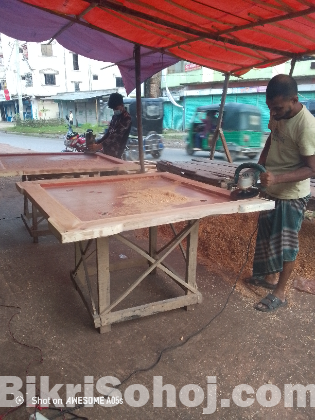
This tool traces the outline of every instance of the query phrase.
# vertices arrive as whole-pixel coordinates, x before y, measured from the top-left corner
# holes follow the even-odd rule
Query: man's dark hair
[[[108,103],[108,107],[112,109],[116,108],[118,106],[123,104],[123,96],[121,94],[117,93],[112,93],[109,98]]]
[[[280,74],[273,77],[269,82],[266,91],[266,99],[271,100],[278,96],[282,96],[285,98],[290,98],[297,95],[298,91],[297,84],[294,78],[288,75]]]

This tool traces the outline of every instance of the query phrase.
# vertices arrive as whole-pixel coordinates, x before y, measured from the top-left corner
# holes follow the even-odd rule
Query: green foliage
[[[29,120],[21,121],[20,119],[16,121],[15,127],[9,128],[8,127],[7,131],[27,134],[65,134],[68,129],[68,123],[63,119],[51,119],[47,120],[43,119],[37,120]],[[107,126],[103,126],[93,125],[88,123],[88,124],[79,125],[79,127],[73,126],[74,131],[84,132],[88,129],[93,129],[94,133],[100,133],[104,131]]]
[[[57,118],[55,119],[47,119],[49,120],[44,119],[34,120],[36,119],[22,120],[20,119],[18,115],[17,114],[16,123],[15,121],[16,127],[32,127],[37,128],[54,126],[58,126],[65,125],[66,123],[64,119]]]

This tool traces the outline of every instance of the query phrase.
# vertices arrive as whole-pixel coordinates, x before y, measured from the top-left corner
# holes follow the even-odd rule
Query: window
[[[79,70],[78,55],[78,54],[73,53],[73,70]]]
[[[45,80],[45,85],[56,85],[56,79],[55,74],[44,74]]]
[[[315,69],[315,62],[311,62],[311,66],[310,67],[311,69]]]
[[[123,82],[122,77],[116,77],[116,87],[124,87],[124,86]]]
[[[98,75],[93,75],[93,80],[98,80]]]
[[[74,82],[74,88],[75,92],[80,91],[80,83],[78,82]]]
[[[49,45],[45,44],[41,44],[41,52],[43,56],[51,56],[53,55],[52,50],[52,46],[50,43]]]

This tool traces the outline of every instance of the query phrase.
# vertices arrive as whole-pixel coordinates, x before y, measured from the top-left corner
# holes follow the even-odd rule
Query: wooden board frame
[[[32,202],[43,217],[48,220],[49,227],[59,241],[63,243],[72,242],[112,235],[125,231],[171,223],[202,218],[211,215],[241,213],[260,211],[274,208],[274,201],[258,198],[236,201],[230,201],[230,193],[223,189],[193,181],[165,172],[154,172],[156,173],[138,174],[132,175],[132,180],[140,180],[147,179],[148,183],[155,178],[165,179],[172,182],[209,195],[224,198],[225,202],[216,204],[198,203],[189,207],[178,207],[171,209],[142,213],[88,221],[82,221],[69,210],[56,200],[45,190],[45,186],[50,187],[63,187],[68,188],[78,185],[121,182],[128,181],[129,177],[124,175],[111,177],[93,178],[25,182],[16,184],[18,190]]]
[[[129,162],[100,153],[87,153],[71,152],[65,153],[38,153],[0,154],[0,177],[9,176],[24,176],[24,180],[33,180],[39,177],[46,178],[55,178],[67,176],[96,175],[106,174],[110,173],[114,175],[116,174],[139,173],[141,169],[139,165],[133,162]],[[67,166],[61,164],[54,167],[49,167],[49,159],[61,157],[65,158],[70,157],[74,164],[67,162]],[[14,159],[18,158],[20,163],[24,158],[25,162],[14,165]],[[9,160],[13,161],[10,168],[4,164]],[[33,160],[33,166],[25,164]],[[36,161],[39,156],[41,162]]]
[[[22,176],[22,182],[49,179],[57,179],[67,177],[79,178],[83,176],[93,177],[96,176],[104,176],[134,173],[139,173],[141,169],[139,165],[133,162],[128,162],[100,153],[87,154],[81,153],[33,153],[18,153],[0,154],[0,177],[9,176]],[[21,217],[34,243],[38,243],[39,237],[51,234],[51,231],[47,228],[41,228],[40,224],[45,220],[40,213],[34,204],[31,204],[31,211],[29,208],[30,203],[26,195],[24,197],[24,209]],[[59,167],[50,168],[48,158],[58,158],[59,156],[67,158],[69,155],[74,164],[69,163],[67,168],[63,164]],[[28,165],[23,165],[23,159],[27,162],[34,161],[33,166]],[[10,160],[13,161],[10,168],[6,167],[5,163]],[[14,159],[19,159],[19,164],[14,165]],[[40,165],[35,160],[40,157]]]

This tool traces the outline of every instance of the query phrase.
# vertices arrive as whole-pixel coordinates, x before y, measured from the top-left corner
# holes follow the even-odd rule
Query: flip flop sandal
[[[270,312],[275,310],[281,307],[283,307],[287,305],[287,300],[284,301],[284,302],[275,296],[271,294],[269,294],[253,307],[259,311],[266,312]]]
[[[261,287],[273,290],[278,286],[276,284],[272,284],[268,282],[265,281],[263,277],[251,277],[244,280],[245,283],[258,287]]]

